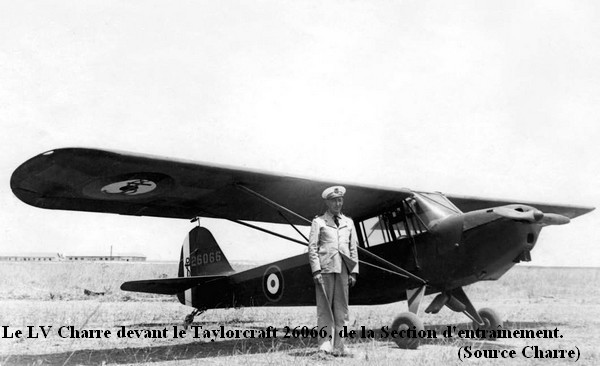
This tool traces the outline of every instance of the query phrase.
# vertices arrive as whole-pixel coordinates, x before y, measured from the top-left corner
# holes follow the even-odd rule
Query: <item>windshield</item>
[[[460,214],[460,210],[441,194],[437,193],[415,193],[413,199],[408,203],[413,211],[422,221],[425,225],[429,228],[437,221],[452,215]]]

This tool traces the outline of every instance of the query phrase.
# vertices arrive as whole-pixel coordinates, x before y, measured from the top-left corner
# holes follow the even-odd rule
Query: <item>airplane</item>
[[[409,311],[397,315],[391,325],[390,330],[424,330],[424,323],[418,315],[425,295],[436,294],[424,313],[437,313],[444,307],[465,314],[478,329],[495,329],[503,325],[501,317],[489,307],[477,310],[463,288],[478,281],[497,280],[517,263],[531,261],[531,253],[544,226],[567,224],[571,219],[592,211],[593,207],[499,200],[386,187],[320,181],[254,170],[122,152],[83,148],[63,148],[45,152],[26,161],[13,172],[10,183],[13,193],[26,204],[42,208],[186,219],[193,222],[202,217],[223,219],[305,246],[309,241],[298,227],[310,225],[312,217],[325,211],[320,194],[328,186],[343,184],[347,190],[344,213],[354,219],[359,245],[360,274],[358,284],[350,290],[350,305],[367,305],[384,304],[407,300]],[[185,325],[191,324],[196,316],[209,309],[261,306],[315,306],[315,289],[306,253],[238,272],[234,270],[209,229],[196,224],[185,237],[180,256],[178,277],[130,281],[122,284],[121,290],[176,295],[181,303],[195,309],[185,319]],[[284,223],[294,228],[298,234],[296,238],[261,227],[256,223]],[[420,340],[411,337],[396,337],[395,342],[402,348],[417,348]]]

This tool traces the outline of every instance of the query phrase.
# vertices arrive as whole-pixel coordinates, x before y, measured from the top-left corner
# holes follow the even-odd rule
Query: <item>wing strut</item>
[[[282,234],[277,233],[273,231],[239,220],[227,218],[222,218],[229,221],[263,232],[270,234],[274,236],[294,242],[303,245],[307,246],[307,243],[287,236]],[[210,217],[218,217],[209,211],[200,209],[202,210],[199,211],[206,214]]]
[[[271,206],[277,209],[278,214],[290,225],[294,228],[294,230],[308,242],[308,238],[297,229],[295,225],[291,223],[288,219],[280,210],[283,210],[300,219],[310,224],[312,222],[306,218],[283,206],[254,191],[247,187],[238,183],[235,183],[235,187],[239,189],[264,201]]]
[[[238,183],[235,183],[236,188],[238,188],[265,201],[268,204],[276,208],[281,209],[304,221],[308,224],[311,224],[311,220],[308,219],[283,206],[254,191],[247,187]]]
[[[396,265],[370,252],[363,248],[358,246],[357,248],[359,253],[368,257],[376,261],[386,265],[390,267],[400,274],[417,281],[427,285],[427,281]]]
[[[279,214],[289,225],[293,227],[296,232],[306,240],[306,242],[309,242],[309,239],[294,225],[280,212],[278,212]]]

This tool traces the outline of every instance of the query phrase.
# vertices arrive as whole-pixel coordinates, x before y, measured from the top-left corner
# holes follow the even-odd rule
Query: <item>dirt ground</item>
[[[311,307],[283,308],[247,308],[209,311],[197,317],[194,324],[199,330],[223,330],[227,333],[221,338],[194,336],[192,328],[182,337],[182,320],[192,310],[180,304],[172,297],[131,298],[119,293],[73,299],[59,293],[50,298],[45,296],[13,297],[0,288],[0,365],[23,364],[167,364],[182,365],[202,363],[217,364],[341,364],[348,365],[368,363],[378,365],[398,364],[408,362],[412,365],[425,365],[482,363],[494,365],[537,364],[564,364],[568,362],[584,365],[600,365],[600,292],[597,285],[600,275],[600,269],[569,269],[517,267],[497,282],[475,284],[465,289],[477,307],[492,307],[503,316],[506,329],[557,330],[559,338],[481,340],[444,337],[443,332],[448,326],[466,330],[469,323],[464,315],[451,312],[445,308],[437,315],[421,314],[428,330],[436,330],[437,338],[423,340],[417,350],[400,350],[380,328],[390,324],[394,316],[407,309],[405,303],[371,306],[351,306],[351,330],[371,332],[373,336],[348,338],[347,342],[354,353],[353,357],[324,356],[316,352],[316,340],[307,333],[285,338],[285,327],[313,327],[315,323],[315,309]],[[563,350],[579,354],[577,359],[539,357],[547,355],[548,350]],[[100,330],[99,338],[74,338],[70,326],[80,332],[81,337]],[[278,330],[264,338],[251,338],[251,334],[274,328]],[[433,298],[426,297],[425,306]],[[154,338],[145,338],[146,332]],[[122,329],[130,333],[123,336]],[[539,350],[536,358],[534,346]]]

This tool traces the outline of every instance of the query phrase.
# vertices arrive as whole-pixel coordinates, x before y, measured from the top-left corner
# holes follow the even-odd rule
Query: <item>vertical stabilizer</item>
[[[213,275],[227,274],[234,271],[210,231],[203,227],[194,227],[188,234],[184,240],[180,258],[179,269],[179,277],[184,277]]]
[[[203,227],[195,227],[187,235],[183,243],[180,259],[178,277],[185,277],[231,274],[234,271],[210,231]],[[194,306],[192,302],[195,296],[195,288],[186,289],[183,294],[177,294],[181,303],[188,306]]]

